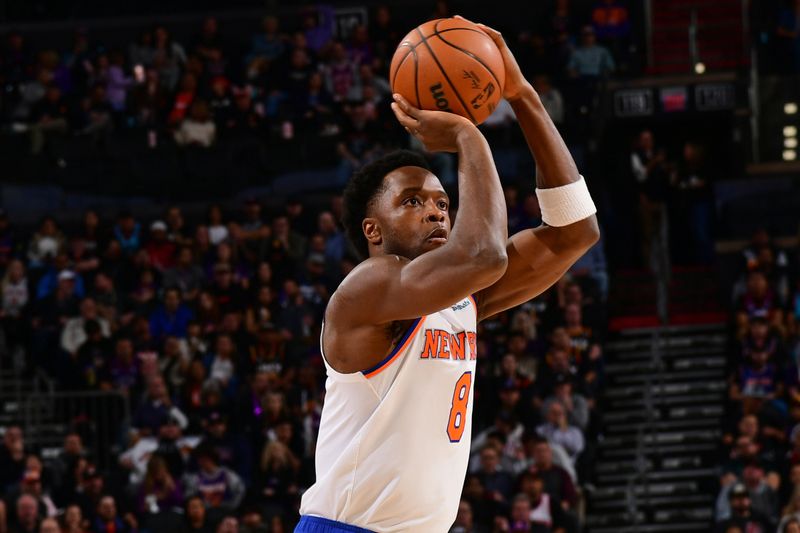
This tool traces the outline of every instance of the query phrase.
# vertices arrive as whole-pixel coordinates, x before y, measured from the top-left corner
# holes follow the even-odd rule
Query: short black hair
[[[362,223],[367,214],[368,207],[375,197],[383,188],[383,182],[386,175],[399,168],[407,166],[416,166],[431,171],[426,159],[420,153],[407,150],[399,150],[390,153],[364,166],[351,177],[344,191],[343,197],[344,201],[343,217],[342,221],[349,239],[364,260],[369,257],[369,250],[368,243],[362,231]]]

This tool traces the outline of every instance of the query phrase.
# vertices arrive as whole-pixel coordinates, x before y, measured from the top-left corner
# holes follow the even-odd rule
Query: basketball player
[[[447,112],[417,110],[396,94],[392,108],[401,124],[431,150],[459,153],[459,215],[452,229],[448,212],[451,201],[423,158],[408,152],[395,153],[362,168],[346,186],[344,221],[349,236],[367,258],[346,277],[329,301],[320,342],[329,378],[316,451],[316,483],[303,495],[297,532],[327,532],[352,531],[446,533],[456,515],[469,457],[476,357],[476,322],[531,299],[552,285],[599,238],[594,204],[572,158],[534,91],[498,32],[482,25],[503,53],[506,72],[505,98],[511,103],[538,165],[536,184],[544,225],[508,237],[503,193],[487,141],[469,120]]]

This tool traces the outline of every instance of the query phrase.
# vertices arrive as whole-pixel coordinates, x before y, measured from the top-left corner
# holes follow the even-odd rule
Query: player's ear
[[[369,217],[363,220],[362,225],[362,229],[365,236],[369,243],[374,245],[378,245],[382,244],[382,233],[377,219]]]

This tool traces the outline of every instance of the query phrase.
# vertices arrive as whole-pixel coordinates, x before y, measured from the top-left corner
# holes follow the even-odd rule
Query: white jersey
[[[469,459],[476,356],[476,308],[474,299],[469,297],[446,309],[417,319],[387,357],[379,365],[359,373],[341,374],[326,364],[328,377],[316,452],[316,482],[303,496],[299,513],[331,519],[378,532],[446,533],[455,519]]]

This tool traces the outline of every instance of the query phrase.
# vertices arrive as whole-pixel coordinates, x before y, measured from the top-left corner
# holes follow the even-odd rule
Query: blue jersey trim
[[[366,376],[374,373],[382,367],[390,362],[395,355],[403,348],[410,335],[414,332],[422,317],[421,317],[414,320],[414,321],[409,327],[403,336],[398,342],[395,347],[381,362],[374,366],[362,371],[362,373]]]
[[[293,533],[373,533],[372,531],[356,526],[324,518],[308,515],[302,515]]]

